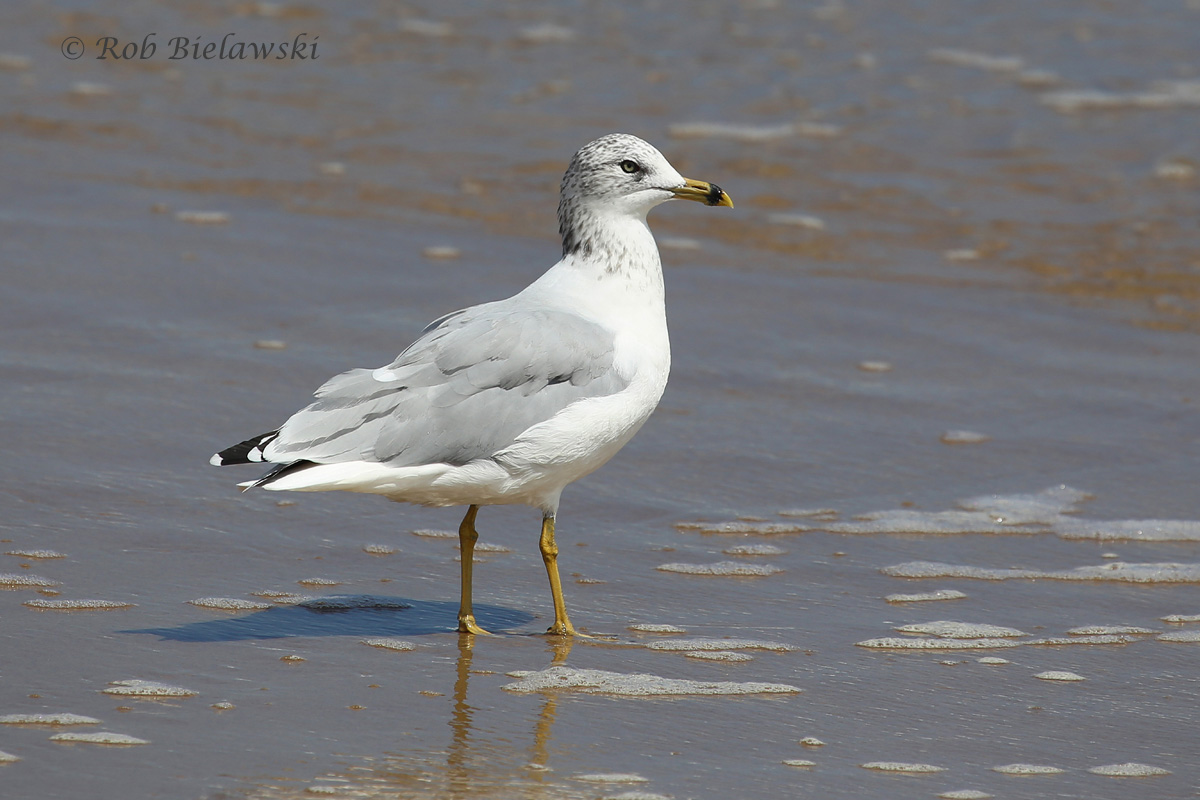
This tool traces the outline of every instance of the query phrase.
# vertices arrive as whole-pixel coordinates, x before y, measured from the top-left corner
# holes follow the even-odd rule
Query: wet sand
[[[1059,10],[1024,2],[989,12],[938,2],[909,17],[882,4],[802,6],[766,3],[697,5],[693,15],[614,2],[567,13],[556,6],[359,8],[286,4],[91,6],[61,12],[19,3],[0,37],[0,371],[0,411],[8,454],[0,464],[0,715],[73,713],[99,721],[72,726],[0,721],[1,775],[5,798],[132,797],[898,797],[1185,797],[1200,783],[1194,668],[1200,612],[1200,509],[1196,505],[1200,243],[1196,132],[1200,10],[1185,2]],[[552,619],[532,509],[483,509],[480,542],[508,549],[480,554],[475,586],[480,622],[504,633],[474,640],[452,633],[458,593],[455,539],[412,533],[455,530],[461,514],[356,496],[237,493],[253,472],[208,467],[213,450],[280,422],[336,371],[387,363],[431,318],[519,290],[555,261],[557,183],[574,148],[613,129],[647,137],[686,175],[719,182],[738,202],[734,211],[664,206],[650,217],[663,249],[674,362],[668,393],[647,427],[604,469],[566,490],[558,526],[572,620],[603,639],[561,644],[537,635]],[[136,39],[151,33],[276,41],[320,35],[318,61],[68,60],[59,50],[66,37]],[[131,680],[156,681],[190,694],[146,697],[106,693]],[[51,740],[56,733],[122,733],[147,745]],[[1136,778],[1090,771],[1131,762],[1166,772]],[[896,630],[940,620],[1013,629],[1002,637],[989,628]],[[232,611],[191,603],[206,597],[270,605]],[[995,771],[1014,763],[1062,770],[1033,776]],[[60,600],[128,606],[63,610]],[[887,601],[940,590],[954,599]]]

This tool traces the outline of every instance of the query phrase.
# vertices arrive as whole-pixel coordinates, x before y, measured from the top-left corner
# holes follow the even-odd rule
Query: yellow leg
[[[458,619],[458,630],[463,633],[478,634],[488,634],[489,632],[479,626],[475,621],[472,605],[473,552],[478,536],[474,523],[479,507],[471,504],[459,528],[461,556],[461,595]]]
[[[553,516],[547,515],[543,519],[540,548],[550,582],[555,614],[554,624],[546,632],[552,635],[581,635],[572,626],[567,612],[557,565],[558,548],[555,539],[555,521]]]

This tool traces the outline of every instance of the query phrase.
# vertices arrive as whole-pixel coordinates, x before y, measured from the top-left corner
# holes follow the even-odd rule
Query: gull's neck
[[[564,257],[525,291],[543,298],[570,297],[573,310],[595,319],[626,319],[655,320],[654,325],[665,328],[665,301],[662,268],[656,243],[643,215],[601,213],[587,215],[573,231],[574,237],[564,235]]]
[[[644,284],[649,277],[661,286],[661,263],[656,243],[646,221],[645,214],[630,213],[624,210],[611,210],[601,207],[576,206],[565,214],[560,209],[560,231],[563,241],[563,263],[570,262],[581,268],[597,271],[602,276],[622,277],[637,284]]]

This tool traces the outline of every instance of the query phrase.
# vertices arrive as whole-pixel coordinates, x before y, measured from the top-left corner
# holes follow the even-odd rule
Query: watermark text
[[[90,48],[95,60],[149,60],[157,58],[174,61],[187,60],[199,61],[220,60],[236,61],[295,60],[303,61],[319,59],[319,35],[310,36],[307,32],[298,34],[290,40],[278,41],[240,40],[235,33],[227,33],[218,40],[197,36],[175,36],[166,38],[160,49],[157,32],[146,34],[142,38],[123,41],[113,36],[98,37]],[[65,38],[61,44],[62,55],[71,60],[77,60],[89,52],[89,47],[79,36]]]

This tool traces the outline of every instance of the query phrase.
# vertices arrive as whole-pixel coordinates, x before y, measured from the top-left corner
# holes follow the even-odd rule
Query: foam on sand
[[[771,565],[748,564],[729,561],[708,564],[668,563],[655,567],[659,571],[693,575],[712,576],[758,577],[776,574],[785,570]]]
[[[431,38],[441,38],[451,36],[454,28],[448,22],[415,18],[404,18],[399,21],[399,30],[405,33]]]
[[[784,511],[779,515],[800,518],[788,523],[739,521],[720,523],[680,523],[675,526],[681,530],[697,530],[704,533],[780,534],[816,531],[849,534],[892,534],[903,533],[926,534],[1035,534],[1052,532],[1055,525],[1066,519],[1062,515],[1076,513],[1078,504],[1091,495],[1063,484],[1036,493],[976,496],[959,501],[957,509],[938,511],[903,509],[880,510],[857,515],[851,521],[835,522],[829,518],[837,514],[827,509]],[[952,436],[952,443],[965,441]]]
[[[753,660],[753,656],[744,653],[729,651],[688,651],[684,653],[685,657],[702,660],[732,662],[744,662]]]
[[[695,139],[699,138],[732,139],[736,142],[754,143],[771,142],[776,139],[786,139],[798,136],[820,138],[829,138],[840,136],[841,128],[835,125],[827,125],[820,122],[787,122],[781,125],[744,125],[731,122],[678,122],[667,128],[667,135],[679,139]]]
[[[825,222],[821,219],[814,216],[802,214],[784,214],[777,213],[768,215],[767,221],[774,224],[793,226],[813,230],[823,230],[827,227]]]
[[[1200,541],[1200,521],[1190,520],[1091,520],[1066,519],[1055,522],[1055,532],[1064,539],[1085,539],[1101,541],[1118,541],[1191,542]]]
[[[1089,497],[1088,493],[1060,484],[1032,494],[988,495],[967,498],[958,502],[959,510],[927,511],[900,509],[871,512],[855,517],[854,521],[833,524],[819,528],[830,532],[862,534],[875,533],[968,534],[973,533],[1007,534],[1044,533],[1067,513],[1076,512],[1078,504]]]
[[[95,718],[71,713],[18,713],[0,716],[0,724],[37,725],[67,726],[99,724],[100,720]]]
[[[110,686],[100,691],[111,695],[145,697],[185,697],[196,696],[198,692],[182,687],[155,681],[136,679],[110,681]]]
[[[629,625],[628,630],[643,633],[672,634],[679,634],[686,633],[686,629],[676,626],[668,624],[644,623]]]
[[[1087,625],[1069,629],[1067,633],[1073,636],[1141,635],[1158,633],[1157,630],[1138,626],[1122,625]]]
[[[991,638],[971,639],[881,637],[857,642],[856,646],[873,649],[916,650],[952,650],[1005,648],[1019,646],[1019,642],[1008,639]]]
[[[922,638],[885,637],[858,642],[858,646],[879,649],[939,650],[974,649],[1022,645],[1037,646],[1123,645],[1157,632],[1151,629],[1132,626],[1083,626],[1072,629],[1069,636],[1036,638],[1018,642],[1012,640],[1030,635],[1017,629],[987,624],[942,620],[932,622],[908,624],[895,627],[897,632],[922,635]],[[1009,663],[1001,659],[996,659],[994,663]],[[1200,631],[1197,631],[1196,641],[1200,641]]]
[[[5,52],[0,52],[0,69],[18,71],[29,70],[33,64],[33,60],[29,57],[18,54]]]
[[[1097,766],[1088,769],[1088,773],[1113,777],[1149,777],[1167,775],[1172,773],[1168,770],[1150,765],[1133,762]]]
[[[903,625],[895,628],[899,632],[931,635],[944,638],[959,639],[1003,638],[1027,636],[1028,634],[1017,629],[980,623],[971,623],[943,620],[924,623]]]
[[[1057,485],[1035,493],[1021,493],[1009,495],[980,495],[958,501],[957,505],[961,509],[983,515],[995,523],[1009,526],[1016,525],[1050,525],[1057,521],[1061,515],[1076,512],[1079,504],[1090,497],[1089,493],[1064,485]]]
[[[82,733],[78,732],[62,732],[49,737],[51,741],[62,742],[71,742],[122,746],[143,745],[150,744],[149,741],[124,734],[111,732]]]
[[[455,532],[446,530],[422,529],[411,530],[411,534],[422,538],[445,539],[457,539],[459,535]]]
[[[390,637],[374,637],[361,640],[362,644],[374,647],[379,648],[397,651],[411,651],[416,649],[416,645],[408,641]]]
[[[958,429],[952,429],[942,433],[939,438],[942,443],[955,445],[964,444],[978,444],[990,441],[992,437],[987,434],[974,431]]]
[[[1079,505],[1091,495],[1063,484],[1035,493],[978,496],[960,500],[957,509],[934,511],[907,509],[880,510],[857,515],[851,520],[839,522],[807,512],[780,512],[781,516],[796,516],[802,518],[787,522],[741,520],[715,523],[677,523],[677,529],[713,534],[746,534],[767,535],[821,531],[844,534],[942,534],[947,535],[992,534],[1002,535],[1051,533],[1069,540],[1168,542],[1200,542],[1200,520],[1090,520],[1077,517]],[[948,444],[983,440],[979,437],[959,436],[962,432],[950,432],[942,437]]]
[[[646,645],[647,649],[665,651],[722,651],[752,649],[759,649],[780,652],[787,652],[796,650],[794,646],[783,643],[762,640],[736,639],[695,638],[691,639],[671,639],[652,642]]]
[[[113,601],[94,599],[34,599],[23,602],[26,607],[43,610],[71,611],[92,610],[117,610],[135,607],[135,604],[122,601]]]
[[[813,518],[830,520],[836,519],[839,513],[837,510],[829,508],[789,508],[787,509],[782,509],[777,512],[779,516],[790,518]]]
[[[5,554],[12,556],[33,559],[53,559],[66,558],[65,554],[56,551],[45,549],[34,549],[32,550],[17,550],[9,551]]]
[[[1002,72],[1018,72],[1024,68],[1025,64],[1022,58],[1015,56],[994,56],[972,51],[950,48],[937,48],[927,51],[927,55],[930,60],[940,63],[980,69],[987,71]]]
[[[334,586],[341,585],[342,581],[320,577],[310,577],[297,580],[297,583],[306,586]]]
[[[61,582],[30,574],[0,573],[0,587],[9,588],[46,588],[59,586]]]
[[[740,520],[720,523],[707,523],[685,522],[676,523],[675,527],[680,530],[696,531],[707,534],[741,534],[768,535],[798,533],[824,529],[823,526],[802,522],[789,523],[771,522],[755,522]]]
[[[649,779],[637,774],[631,773],[588,773],[573,776],[572,779],[585,782],[606,783],[642,783],[649,782]]]
[[[1057,767],[1045,765],[1039,765],[1023,763],[1014,763],[993,767],[991,770],[1002,774],[1027,776],[1030,775],[1048,775],[1065,773],[1064,769]]]
[[[512,549],[500,544],[485,542],[480,542],[475,545],[474,551],[476,554],[497,553],[511,553]]]
[[[20,760],[20,757],[10,753],[0,750],[0,764],[12,763]]]
[[[262,610],[272,607],[271,603],[252,601],[236,598],[214,597],[201,597],[187,602],[192,605],[199,607],[230,611],[251,610]]]
[[[1061,76],[1057,73],[1050,70],[1036,68],[1023,70],[1017,75],[1017,80],[1020,85],[1031,88],[1048,88],[1060,84],[1062,80]]]
[[[920,774],[943,772],[947,768],[928,764],[903,762],[875,761],[862,764],[863,768],[877,771]]]
[[[1015,579],[1041,579],[1173,584],[1180,583],[1200,583],[1200,564],[1172,563],[1139,563],[1111,562],[1100,565],[1078,567],[1067,570],[1052,570],[997,568],[984,568],[935,562],[913,561],[883,568],[881,573],[895,577],[916,578],[969,578],[997,581]]]
[[[725,549],[723,553],[727,555],[740,556],[769,556],[780,555],[786,553],[784,549],[773,545],[765,544],[749,544],[745,545],[739,545]]]
[[[1086,680],[1086,678],[1073,672],[1058,670],[1052,670],[1035,674],[1034,677],[1041,680],[1065,682],[1077,682]]]
[[[592,694],[604,694],[631,697],[698,695],[795,694],[801,691],[798,687],[786,684],[753,682],[699,681],[667,678],[650,674],[629,674],[590,669],[581,670],[563,666],[553,666],[541,671],[523,671],[507,673],[518,680],[500,688],[515,693],[528,693],[554,691],[576,691]]]
[[[857,516],[853,521],[837,522],[821,526],[813,526],[813,530],[824,530],[832,533],[853,534],[939,534],[950,535],[973,534],[1035,534],[1043,531],[1021,526],[1025,523],[1012,523],[997,520],[988,514],[966,511],[951,511],[930,512],[900,509],[896,510],[872,512]]]
[[[230,222],[231,217],[228,212],[216,210],[182,210],[175,213],[175,218],[177,221],[199,225],[222,225]]]
[[[832,138],[841,134],[841,128],[835,125],[809,122],[786,123],[775,125],[758,125],[712,122],[686,122],[669,125],[668,134],[675,138],[723,138],[748,143],[761,143],[798,136],[818,138]]]
[[[936,590],[931,592],[906,594],[900,593],[887,595],[884,599],[889,603],[923,602],[960,599],[968,597],[965,593],[957,590]]]
[[[1193,163],[1180,159],[1167,159],[1156,164],[1153,170],[1153,174],[1156,178],[1172,180],[1189,180],[1196,176],[1197,170]]]
[[[521,30],[519,35],[520,41],[531,44],[566,43],[576,40],[576,34],[573,29],[548,22],[544,22]]]
[[[1023,642],[1023,644],[1031,646],[1062,646],[1126,644],[1136,641],[1136,637],[1125,635],[1077,635],[1065,637],[1050,637],[1034,639]]]
[[[305,595],[281,591],[265,590],[250,593],[255,596],[262,597],[269,600],[276,605],[297,605],[303,602],[318,599],[312,595]]]
[[[1097,110],[1165,109],[1200,106],[1200,81],[1176,80],[1155,81],[1148,90],[1136,92],[1112,92],[1097,90],[1064,90],[1044,93],[1039,98],[1042,103],[1062,113],[1074,113]]]
[[[698,250],[702,249],[703,245],[700,240],[683,237],[662,237],[657,240],[660,248],[679,250]]]

